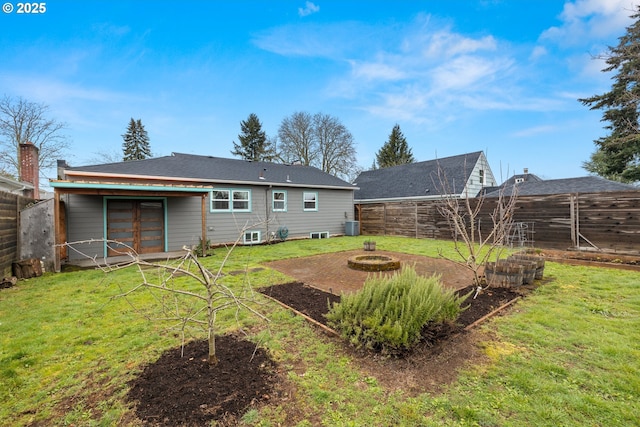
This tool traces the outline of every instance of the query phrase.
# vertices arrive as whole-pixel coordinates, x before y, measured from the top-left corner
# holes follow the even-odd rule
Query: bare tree
[[[448,258],[440,251],[441,256],[469,269],[473,274],[476,291],[475,297],[483,288],[483,283],[480,271],[484,264],[499,252],[507,242],[513,223],[513,216],[517,200],[517,189],[515,185],[507,197],[504,186],[500,191],[497,198],[490,200],[495,204],[489,216],[491,222],[486,229],[482,222],[481,212],[484,204],[488,202],[488,198],[482,193],[476,197],[470,197],[467,185],[463,191],[455,191],[455,183],[448,179],[445,171],[439,167],[436,186],[440,188],[443,198],[438,207],[438,211],[447,221],[452,232],[455,251],[459,257],[455,259]]]
[[[332,175],[348,180],[354,178],[359,172],[356,157],[356,152],[352,135],[338,118],[326,114],[318,113],[312,115],[305,112],[297,112],[282,121],[278,134],[280,142],[278,149],[278,157],[285,162],[298,161],[304,165],[316,167]]]
[[[280,142],[278,149],[280,159],[288,163],[298,161],[304,165],[309,166],[314,163],[318,155],[317,144],[314,137],[313,122],[312,116],[306,112],[297,112],[288,117],[284,118],[278,130],[278,135]]]
[[[313,118],[314,128],[314,132],[322,170],[332,175],[348,179],[353,176],[357,175],[358,171],[355,148],[352,135],[338,118],[325,114],[317,113]]]
[[[113,149],[114,150],[106,150],[94,152],[92,157],[87,160],[88,164],[118,163],[122,161],[122,151]]]
[[[15,174],[15,178],[20,176],[20,167],[19,152],[20,144],[31,142],[39,149],[39,165],[41,170],[54,167],[58,159],[64,157],[64,153],[69,147],[67,137],[61,133],[66,129],[66,124],[47,117],[49,106],[31,102],[20,97],[14,98],[5,95],[0,101],[0,167],[6,174]]]
[[[248,304],[255,303],[251,286],[246,286],[242,296],[236,294],[227,286],[222,283],[222,271],[232,252],[242,238],[246,227],[235,242],[229,247],[217,270],[213,272],[206,268],[190,248],[184,247],[185,253],[181,258],[173,262],[160,263],[144,261],[130,246],[114,240],[90,240],[63,244],[70,249],[81,255],[93,260],[99,268],[108,273],[130,267],[136,268],[141,278],[141,282],[130,287],[119,284],[121,292],[112,298],[125,298],[133,308],[152,320],[172,322],[172,328],[180,331],[184,347],[186,331],[191,327],[199,327],[206,332],[209,346],[208,363],[214,366],[217,362],[215,339],[217,315],[224,310],[235,309],[236,319],[239,323],[238,314],[243,310],[248,311],[263,320],[268,320]],[[77,250],[75,246],[104,241],[110,249],[128,257],[126,262],[116,265],[100,265],[95,257],[90,257]],[[150,292],[158,306],[159,314],[154,311],[150,314],[134,300],[133,295],[142,291]]]

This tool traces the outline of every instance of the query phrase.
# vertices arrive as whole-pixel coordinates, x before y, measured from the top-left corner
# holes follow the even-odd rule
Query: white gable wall
[[[460,196],[462,198],[474,198],[483,188],[495,186],[497,185],[495,178],[488,162],[483,152],[475,164],[468,180],[466,184],[465,189]]]

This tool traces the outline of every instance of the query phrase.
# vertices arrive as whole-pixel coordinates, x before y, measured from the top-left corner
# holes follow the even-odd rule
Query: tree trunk
[[[215,314],[211,303],[209,303],[208,308],[208,347],[209,345],[208,362],[211,367],[215,365],[219,362],[216,355],[215,340],[215,331],[214,324]],[[211,298],[211,295],[208,297]]]

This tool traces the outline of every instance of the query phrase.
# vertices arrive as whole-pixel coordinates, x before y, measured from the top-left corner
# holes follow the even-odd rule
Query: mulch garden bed
[[[340,301],[340,296],[326,292],[300,282],[292,282],[285,284],[277,285],[260,289],[261,293],[274,299],[321,324],[327,326],[327,321],[325,315],[329,310],[330,306]],[[463,305],[465,309],[458,318],[456,325],[449,333],[457,333],[509,302],[522,295],[523,291],[517,291],[511,288],[498,287],[490,288],[478,294],[476,298],[473,298],[474,287],[470,286],[456,291],[458,295],[472,294]],[[440,339],[446,339],[445,335]]]
[[[279,378],[275,364],[269,357],[265,350],[237,336],[224,335],[216,338],[217,365],[211,367],[208,362],[208,344],[206,340],[192,341],[185,345],[184,351],[179,347],[167,351],[155,362],[146,366],[142,372],[130,384],[131,388],[127,398],[136,405],[135,410],[137,416],[145,425],[162,426],[198,426],[209,425],[212,420],[218,420],[220,425],[236,425],[237,416],[244,414],[250,407],[267,402],[281,391],[275,385],[282,382]]]

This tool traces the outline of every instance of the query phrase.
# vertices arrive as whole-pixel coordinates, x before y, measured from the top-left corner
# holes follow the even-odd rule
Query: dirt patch
[[[635,254],[620,254],[597,251],[587,251],[542,249],[536,254],[543,257],[548,260],[573,265],[579,265],[603,267],[621,269],[627,270],[640,271],[640,256]]]
[[[353,270],[347,266],[348,260],[352,256],[384,255],[400,260],[402,265],[413,265],[418,274],[428,276],[435,274],[440,274],[443,285],[457,289],[461,289],[470,285],[473,281],[473,274],[467,269],[451,261],[438,258],[384,251],[366,252],[362,250],[354,250],[324,254],[301,258],[295,258],[276,261],[268,263],[266,265],[292,277],[296,280],[334,294],[339,295],[343,292],[352,292],[360,289],[369,274],[393,274],[393,272],[372,273],[364,271]]]

